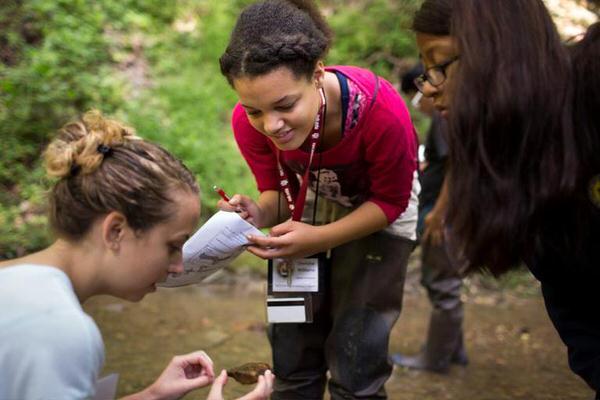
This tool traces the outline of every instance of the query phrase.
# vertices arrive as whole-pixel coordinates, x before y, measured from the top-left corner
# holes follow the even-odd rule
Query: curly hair
[[[244,76],[254,77],[262,75],[282,66],[288,67],[296,77],[311,77],[317,61],[326,57],[332,38],[331,30],[312,1],[300,0],[268,0],[250,5],[242,11],[232,32],[228,46],[219,60],[221,71],[231,85],[235,79]]]

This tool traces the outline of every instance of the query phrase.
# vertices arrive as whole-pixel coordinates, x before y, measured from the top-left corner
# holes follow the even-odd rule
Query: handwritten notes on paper
[[[235,213],[231,212],[219,211],[208,220],[183,246],[183,254],[184,272],[179,274],[169,274],[166,280],[158,285],[164,287],[177,287],[197,283],[229,264],[244,251],[245,246],[249,244],[246,235],[250,234],[264,236],[262,232]]]

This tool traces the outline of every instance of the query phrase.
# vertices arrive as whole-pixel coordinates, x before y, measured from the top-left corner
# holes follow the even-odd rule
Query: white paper
[[[229,264],[240,254],[244,251],[249,242],[246,235],[250,234],[264,236],[262,232],[233,212],[219,211],[208,220],[183,246],[183,254],[184,272],[180,274],[170,274],[165,281],[157,285],[164,287],[174,287],[197,283]]]
[[[116,393],[119,374],[113,373],[97,380],[96,385],[96,393],[92,400],[114,400]]]
[[[293,269],[291,283],[290,285],[287,277],[281,276],[277,271],[278,264],[283,260],[275,258],[274,263],[272,285],[273,292],[318,292],[319,288],[318,283],[318,259],[316,258],[293,259]]]

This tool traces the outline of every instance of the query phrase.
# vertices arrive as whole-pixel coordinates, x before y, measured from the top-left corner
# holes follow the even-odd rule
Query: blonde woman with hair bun
[[[81,304],[93,295],[106,294],[132,301],[139,301],[170,273],[183,271],[181,248],[198,223],[200,214],[199,188],[192,173],[166,150],[135,135],[134,130],[117,121],[106,118],[99,111],[91,111],[60,129],[57,136],[49,145],[44,155],[47,174],[56,179],[49,195],[49,221],[57,240],[45,250],[0,264],[0,399],[76,399],[93,397],[96,391],[96,382],[104,362],[104,347],[98,326],[82,309]],[[188,354],[174,357],[157,380],[141,392],[128,396],[129,399],[176,399],[197,388],[214,383],[207,400],[222,400],[222,389],[228,379],[224,370],[215,378],[212,360],[204,351],[196,351]],[[247,400],[267,399],[274,379],[270,371],[261,376],[254,390],[241,399]]]

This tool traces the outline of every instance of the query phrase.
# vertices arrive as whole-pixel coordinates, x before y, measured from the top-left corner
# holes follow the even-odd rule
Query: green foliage
[[[225,49],[235,18],[227,1],[190,6],[182,9],[180,17],[197,23],[195,31],[181,33],[172,31],[162,34],[162,40],[146,51],[152,61],[154,86],[139,99],[126,105],[128,118],[142,136],[159,142],[182,159],[197,175],[203,193],[202,200],[203,214],[206,218],[214,212],[218,197],[212,190],[213,185],[222,186],[229,194],[242,193],[255,196],[256,192],[254,181],[234,142],[229,123],[230,113],[235,101],[235,95],[225,79],[221,76],[217,60]]]
[[[423,0],[366,0],[362,1],[322,0],[321,7],[335,33],[333,45],[328,57],[328,64],[345,64],[361,66],[369,68],[394,83],[399,81],[401,75],[418,62],[416,46],[413,33],[411,29],[412,17]],[[406,99],[413,120],[422,143],[430,124],[430,119],[414,109],[410,104],[410,99]]]
[[[235,144],[229,123],[230,112],[235,102],[235,94],[220,73],[217,60],[224,50],[237,15],[252,0],[182,0],[165,2],[161,0],[99,0],[92,2],[80,0],[11,0],[0,3],[0,192],[0,259],[43,247],[49,240],[43,215],[45,182],[40,164],[40,155],[52,132],[68,120],[90,108],[97,108],[133,125],[141,136],[158,142],[181,158],[197,175],[202,190],[203,216],[207,217],[215,211],[216,196],[212,191],[212,185],[220,185],[229,193],[243,193],[256,196],[255,182]],[[397,71],[403,57],[416,55],[412,37],[406,26],[417,0],[370,0],[346,2],[334,0],[319,2],[337,34],[328,62],[368,66],[393,81],[397,81]]]
[[[335,33],[334,43],[328,58],[329,63],[357,65],[370,68],[393,81],[398,79],[397,73],[403,68],[403,57],[412,57],[408,64],[415,62],[417,53],[413,35],[410,26],[413,15],[422,0],[370,0],[349,2],[342,0],[322,1],[324,10],[331,14],[328,20]]]
[[[112,113],[123,105],[123,79],[116,74],[111,49],[114,45],[110,32],[149,28],[147,21],[169,22],[175,9],[155,0],[126,1],[106,0],[92,2],[68,0],[47,0],[9,1],[0,3],[0,154],[0,189],[4,193],[0,207],[0,217],[3,225],[0,231],[0,256],[13,253],[18,247],[24,251],[38,248],[49,239],[39,226],[44,226],[44,218],[40,216],[22,219],[22,210],[27,194],[26,188],[43,188],[39,159],[50,133],[65,122],[85,110],[96,107]],[[27,202],[38,202],[37,206],[44,203],[43,195]]]
[[[44,192],[42,184],[32,184],[21,187],[19,191],[22,199],[28,199],[20,201],[16,204],[13,198],[5,202],[7,196],[11,193],[5,192],[0,198],[0,202],[2,206],[0,209],[0,259],[5,258],[12,258],[26,253],[31,250],[38,249],[47,245],[49,237],[46,224],[46,219],[41,205],[44,204]]]
[[[3,136],[18,138],[21,142],[42,143],[46,140],[47,134],[60,123],[80,110],[95,104],[103,104],[114,107],[119,98],[110,69],[110,55],[108,51],[108,44],[103,35],[104,20],[98,10],[90,9],[86,2],[60,1],[32,1],[13,7],[11,20],[12,35],[8,35],[15,54],[10,68],[3,66],[1,71],[3,84],[1,124]],[[28,156],[36,156],[39,149],[35,147],[21,150],[10,156],[16,161],[28,161]],[[13,31],[24,23],[28,31],[19,35]],[[3,19],[11,17],[3,10],[2,15]]]

